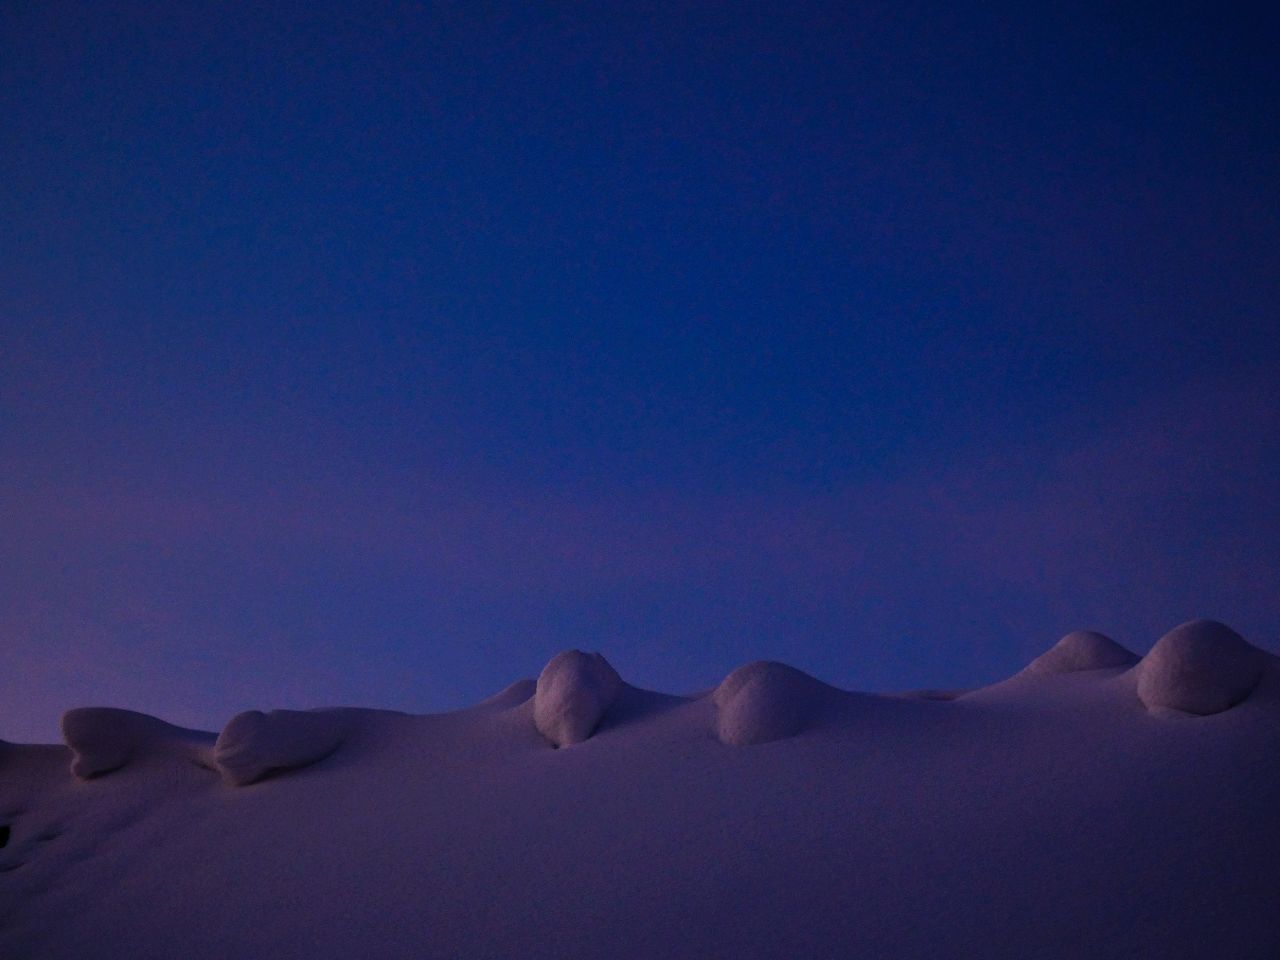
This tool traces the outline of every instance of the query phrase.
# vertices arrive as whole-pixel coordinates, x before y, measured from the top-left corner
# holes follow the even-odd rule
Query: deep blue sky
[[[240,709],[351,703],[422,711],[462,706],[538,669],[559,648],[601,648],[631,682],[679,692],[708,686],[750,658],[783,659],[846,688],[882,689],[986,683],[1015,670],[1069,629],[1095,626],[1140,651],[1189,616],[1217,616],[1272,650],[1280,633],[1280,118],[1279,19],[1259,6],[962,4],[294,4],[51,2],[0,7],[0,577],[0,738],[54,739],[59,711],[89,702],[126,706],[214,729]]]

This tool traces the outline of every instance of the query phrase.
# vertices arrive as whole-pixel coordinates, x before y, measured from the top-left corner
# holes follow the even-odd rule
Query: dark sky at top
[[[675,691],[703,689],[751,658],[782,659],[841,687],[879,690],[986,683],[1012,672],[1070,628],[1096,627],[1141,652],[1180,620],[1211,615],[1276,650],[1280,591],[1280,18],[1260,5],[724,4],[9,3],[0,14],[0,738],[54,739],[59,711],[89,702],[130,707],[213,730],[239,709],[348,703],[423,711],[459,707],[529,674],[562,647],[600,648],[632,683]]]

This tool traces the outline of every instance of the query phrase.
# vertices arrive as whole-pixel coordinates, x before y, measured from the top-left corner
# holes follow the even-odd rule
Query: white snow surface
[[[570,650],[559,654],[546,664],[537,681],[534,699],[534,719],[537,729],[553,744],[559,747],[580,743],[590,737],[605,713],[617,697],[623,685],[620,676],[601,654]]]
[[[1210,715],[1226,710],[1247,697],[1260,681],[1264,667],[1264,652],[1251,645],[1229,627],[1211,620],[1194,620],[1181,625],[1162,637],[1143,660],[1139,670],[1137,693],[1146,706],[1154,710],[1169,710],[1201,715]]]
[[[214,746],[213,761],[225,781],[232,785],[244,785],[255,782],[272,773],[300,768],[324,758],[338,749],[345,737],[347,726],[342,712],[329,710],[312,711],[276,710],[265,713],[254,710],[236,715],[220,733]]]
[[[1054,646],[1031,662],[1025,671],[1037,673],[1068,673],[1080,671],[1132,666],[1140,660],[1136,655],[1105,635],[1094,631],[1080,630],[1065,635]]]
[[[87,707],[70,710],[62,716],[61,725],[65,743],[72,752],[70,771],[74,776],[86,780],[112,772],[139,758],[172,755],[197,760],[204,756],[213,740],[212,735],[175,726],[148,715],[128,710],[106,707]]]
[[[592,722],[587,708],[567,727],[590,734],[557,751],[534,719],[539,694],[571,702],[592,670],[575,656],[543,686],[525,680],[467,711],[421,716],[356,708],[316,713],[344,731],[338,748],[293,770],[292,726],[272,731],[271,716],[232,724],[275,773],[247,786],[229,786],[214,766],[213,737],[121,711],[68,714],[68,746],[0,743],[0,952],[4,960],[167,960],[525,958],[637,960],[644,958],[1267,958],[1280,957],[1280,660],[1250,653],[1261,674],[1239,702],[1209,716],[1151,711],[1139,695],[1140,684],[1160,688],[1172,657],[1182,691],[1188,664],[1234,694],[1239,649],[1213,627],[1165,637],[1139,666],[1027,674],[949,699],[845,693],[780,664],[748,664],[712,692],[682,698],[622,684]]]
[[[840,693],[801,671],[784,664],[770,661],[757,661],[736,669],[717,687],[712,696],[717,711],[716,728],[718,738],[727,745],[746,746],[774,741],[795,735],[810,725],[831,699],[830,695]]]

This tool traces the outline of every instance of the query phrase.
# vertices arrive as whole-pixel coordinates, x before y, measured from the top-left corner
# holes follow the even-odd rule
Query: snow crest
[[[1078,630],[1065,635],[1050,649],[1035,659],[1026,667],[1024,672],[1041,674],[1046,673],[1058,674],[1109,668],[1124,668],[1131,667],[1139,662],[1139,657],[1102,633],[1086,630]]]
[[[217,738],[212,757],[225,783],[235,786],[249,785],[273,772],[301,768],[322,760],[340,747],[347,735],[347,724],[333,712],[276,710],[265,713],[254,710],[241,713],[232,718]]]
[[[601,654],[570,650],[556,655],[544,668],[537,680],[534,698],[534,721],[539,732],[559,748],[587,740],[622,689],[622,681],[618,674]]]
[[[512,683],[502,690],[477,704],[478,707],[504,710],[519,706],[534,696],[536,688],[536,681],[526,678]]]
[[[1151,710],[1174,710],[1197,715],[1210,715],[1224,711],[1244,700],[1260,682],[1266,655],[1224,624],[1210,620],[1193,620],[1178,626],[1160,639],[1139,665],[1137,692],[1144,705]]]
[[[731,672],[713,693],[713,701],[717,709],[716,732],[721,742],[733,746],[754,745],[790,737],[804,730],[811,722],[830,688],[802,671],[778,662],[758,661],[743,666]]]
[[[207,750],[211,735],[178,727],[148,715],[124,709],[101,707],[84,707],[70,710],[61,717],[61,725],[64,741],[74,754],[70,770],[75,777],[85,780],[108,774],[125,766],[135,759],[150,754],[174,751],[190,754],[196,759]]]

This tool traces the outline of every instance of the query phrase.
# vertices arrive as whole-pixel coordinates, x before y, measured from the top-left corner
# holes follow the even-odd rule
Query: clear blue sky
[[[751,658],[782,659],[840,686],[876,690],[985,683],[1015,670],[1069,629],[1093,626],[1142,651],[1180,620],[1211,615],[1273,650],[1280,631],[1280,118],[1279,17],[1257,5],[858,4],[54,3],[0,7],[0,738],[54,739],[60,710],[98,702],[215,729],[238,709],[349,703],[422,711],[460,706],[530,674],[562,647],[600,648],[631,682],[674,691],[702,689]]]

